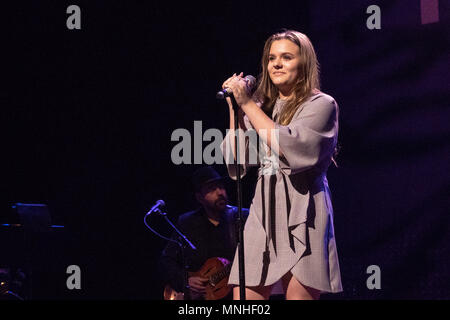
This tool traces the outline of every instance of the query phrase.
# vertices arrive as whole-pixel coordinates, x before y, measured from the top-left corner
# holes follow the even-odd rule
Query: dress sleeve
[[[322,164],[329,165],[337,142],[338,126],[338,106],[334,99],[330,96],[325,94],[319,94],[317,97],[301,106],[293,118],[290,124],[285,126],[274,124],[278,130],[279,148],[288,165],[288,169],[284,169],[287,174],[294,174]]]
[[[246,174],[249,167],[258,165],[258,151],[257,147],[258,141],[257,133],[254,129],[246,115],[244,115],[244,122],[247,130],[241,129],[237,130],[239,142],[239,154],[237,163],[240,167],[241,178]],[[234,150],[232,150],[232,146],[234,146],[234,135],[232,130],[228,130],[226,135],[221,145],[221,149],[230,178],[237,180],[237,168],[234,162]]]

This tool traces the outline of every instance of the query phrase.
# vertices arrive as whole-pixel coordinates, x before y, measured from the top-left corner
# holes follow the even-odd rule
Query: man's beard
[[[214,204],[214,209],[218,211],[224,211],[228,203],[228,199],[224,197],[221,197],[215,201]]]

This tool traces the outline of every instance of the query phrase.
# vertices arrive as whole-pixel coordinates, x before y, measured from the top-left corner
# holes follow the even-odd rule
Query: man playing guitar
[[[184,252],[188,273],[188,284],[190,288],[191,299],[231,299],[231,289],[228,285],[228,276],[237,246],[236,238],[238,230],[236,223],[238,211],[236,207],[229,206],[227,193],[221,176],[211,167],[204,167],[194,172],[192,179],[196,200],[202,205],[198,209],[181,215],[177,222],[178,229],[193,243],[197,250],[186,248]],[[160,261],[161,271],[166,277],[165,299],[179,299],[183,290],[183,274],[184,270],[179,247],[176,243],[168,242],[162,253]],[[248,209],[241,209],[244,220],[248,217]]]

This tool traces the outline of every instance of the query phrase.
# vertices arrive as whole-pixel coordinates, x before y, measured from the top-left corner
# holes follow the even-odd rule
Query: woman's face
[[[268,70],[270,78],[275,86],[280,90],[280,96],[289,95],[295,84],[299,76],[300,56],[300,51],[298,46],[290,40],[284,39],[277,40],[272,43],[269,53]]]

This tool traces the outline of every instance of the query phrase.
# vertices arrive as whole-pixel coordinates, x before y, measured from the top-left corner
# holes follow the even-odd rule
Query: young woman
[[[281,280],[287,299],[318,299],[322,292],[342,292],[340,272],[333,225],[333,213],[326,173],[336,149],[338,132],[338,105],[332,97],[320,91],[318,63],[314,49],[308,37],[300,32],[290,30],[272,35],[265,43],[262,59],[262,71],[255,94],[250,95],[243,74],[235,74],[223,83],[223,88],[230,88],[239,107],[240,142],[245,140],[245,130],[254,129],[266,145],[267,157],[261,160],[257,184],[248,219],[244,229],[246,298],[250,300],[268,299],[273,284]],[[229,97],[230,129],[222,145],[224,155],[234,149],[234,112]],[[238,257],[236,253],[229,281],[230,284],[239,285]],[[251,164],[248,160],[249,147],[247,143],[241,150],[242,168],[242,176]],[[234,180],[237,174],[233,162],[226,159],[229,174]],[[239,286],[234,287],[234,298],[239,300]]]

